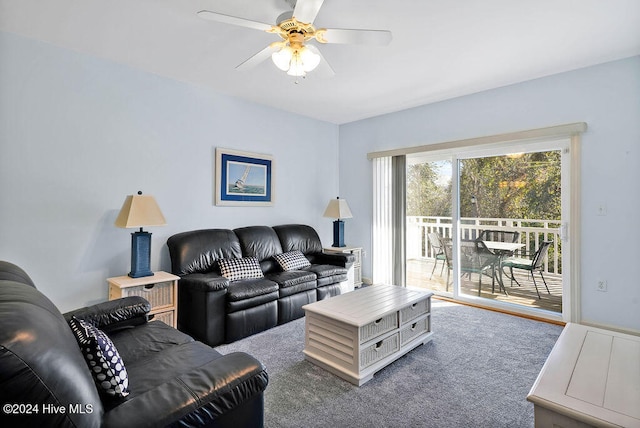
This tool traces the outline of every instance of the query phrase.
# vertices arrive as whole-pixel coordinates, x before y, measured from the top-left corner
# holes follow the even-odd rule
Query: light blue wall
[[[372,164],[365,158],[368,152],[436,143],[577,122],[587,122],[589,130],[582,137],[582,220],[581,305],[583,321],[640,331],[640,281],[636,267],[640,258],[640,228],[638,224],[640,207],[640,56],[628,59],[565,73],[344,125],[340,127],[340,195],[348,200],[355,217],[346,224],[349,244],[362,246],[371,254],[372,186]],[[597,279],[608,279],[608,293],[595,291]],[[364,276],[371,277],[371,257],[364,258]],[[597,216],[597,207],[602,204],[607,205],[607,216]]]
[[[113,224],[126,195],[141,190],[156,197],[169,225],[147,229],[153,233],[151,269],[171,270],[165,240],[174,233],[199,228],[229,228],[259,224],[307,223],[317,228],[325,245],[331,245],[331,221],[322,217],[325,206],[338,192],[337,166],[338,126],[213,93],[207,89],[164,78],[116,64],[5,33],[0,33],[0,259],[20,264],[31,275],[38,287],[64,311],[108,298],[105,278],[126,274],[130,269],[130,230],[117,228]],[[275,203],[273,207],[218,207],[213,204],[213,170],[215,146],[274,155]],[[305,138],[285,138],[300,135]]]
[[[372,151],[434,143],[582,121],[590,125],[582,143],[582,309],[584,321],[640,330],[640,286],[633,268],[640,258],[640,229],[633,225],[640,209],[640,56],[340,126],[317,121],[213,93],[208,89],[141,72],[131,68],[0,32],[0,259],[16,262],[27,270],[39,286],[63,311],[107,298],[105,278],[129,271],[130,231],[112,226],[125,196],[139,190],[155,196],[169,222],[167,227],[153,228],[152,269],[170,270],[166,239],[174,233],[197,228],[304,222],[317,228],[325,245],[331,242],[331,221],[320,217],[328,200],[337,194],[340,175],[340,196],[348,200],[355,217],[346,222],[347,243],[365,247],[364,275],[371,277],[371,165],[365,154]],[[213,206],[213,157],[215,146],[272,154],[275,158],[276,203],[273,207],[245,208]],[[608,279],[608,293],[595,292],[595,280]],[[284,141],[282,135],[305,135],[304,140]],[[596,216],[596,208],[606,203],[608,216]],[[339,140],[340,169],[335,163]]]

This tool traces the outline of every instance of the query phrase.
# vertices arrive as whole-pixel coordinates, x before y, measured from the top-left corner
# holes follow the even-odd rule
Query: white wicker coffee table
[[[397,286],[377,285],[363,288],[341,295],[303,306],[306,321],[304,354],[306,359],[315,364],[358,386],[372,379],[374,374],[414,348],[431,340],[431,297],[433,293],[409,289]]]

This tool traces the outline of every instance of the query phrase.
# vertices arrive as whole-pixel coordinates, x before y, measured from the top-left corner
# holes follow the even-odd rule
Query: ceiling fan
[[[314,40],[320,43],[386,45],[391,41],[392,36],[390,30],[338,29],[315,28],[313,22],[325,0],[285,0],[293,9],[280,15],[277,19],[277,25],[269,24],[207,10],[203,10],[197,13],[201,18],[263,31],[270,33],[277,34],[282,40],[274,42],[236,67],[239,70],[245,70],[253,67],[270,57],[277,67],[293,76],[305,76],[307,72],[312,71],[321,64],[327,74],[335,73],[315,45],[306,43]]]

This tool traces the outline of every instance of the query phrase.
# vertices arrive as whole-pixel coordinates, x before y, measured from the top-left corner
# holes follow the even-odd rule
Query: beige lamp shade
[[[346,200],[338,198],[330,200],[330,201],[323,215],[325,217],[333,218],[337,219],[344,218],[352,218],[353,216],[349,207]]]
[[[133,228],[151,226],[162,226],[166,225],[166,221],[153,196],[147,195],[143,195],[139,191],[137,195],[131,195],[127,196],[116,220],[115,225],[122,228]]]

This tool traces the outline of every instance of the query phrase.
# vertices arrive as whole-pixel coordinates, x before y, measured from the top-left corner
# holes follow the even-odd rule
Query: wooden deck
[[[555,312],[562,313],[562,279],[560,275],[550,274],[545,274],[545,278],[550,291],[548,295],[539,273],[535,273],[541,299],[537,296],[533,281],[526,271],[514,271],[517,280],[522,286],[518,286],[514,281],[512,286],[510,280],[505,274],[504,282],[508,295],[501,291],[496,283],[495,292],[492,292],[491,277],[485,275],[482,279],[481,297]],[[438,262],[432,278],[430,279],[433,266],[433,259],[407,260],[407,285],[431,290],[435,292],[446,292],[447,267],[441,273],[442,261]],[[470,279],[466,274],[462,276],[461,293],[478,297],[478,274],[472,274]],[[450,281],[448,292],[452,291],[451,278]]]

